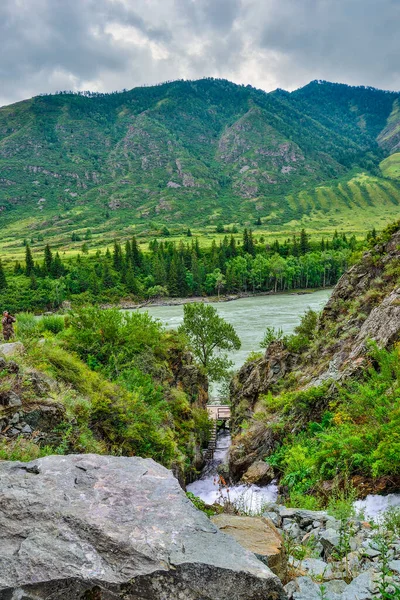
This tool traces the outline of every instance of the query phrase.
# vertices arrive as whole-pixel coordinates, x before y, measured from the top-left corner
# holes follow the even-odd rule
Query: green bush
[[[50,315],[48,316],[44,316],[40,321],[40,326],[43,331],[48,331],[54,334],[57,334],[64,330],[65,326],[65,321],[64,317],[55,315]]]

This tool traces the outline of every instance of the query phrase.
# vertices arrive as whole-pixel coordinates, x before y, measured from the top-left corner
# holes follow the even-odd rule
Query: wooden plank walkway
[[[231,410],[230,406],[226,405],[207,405],[207,409],[209,416],[213,423],[212,433],[210,438],[208,448],[205,453],[205,458],[208,460],[213,458],[216,447],[217,435],[217,422],[221,420],[225,422],[231,418]]]

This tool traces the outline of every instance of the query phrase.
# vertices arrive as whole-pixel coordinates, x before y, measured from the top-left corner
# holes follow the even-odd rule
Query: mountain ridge
[[[32,219],[34,229],[42,231],[47,218],[57,215],[77,226],[107,229],[107,219],[117,229],[129,223],[143,229],[156,229],[161,223],[206,227],[218,223],[246,225],[260,219],[265,227],[278,227],[312,217],[342,212],[346,207],[357,212],[370,205],[378,216],[388,212],[386,221],[392,218],[400,199],[400,187],[397,179],[382,173],[379,167],[382,160],[397,154],[400,144],[400,93],[360,86],[314,81],[292,92],[277,90],[269,93],[225,80],[206,78],[194,81],[178,81],[109,94],[64,92],[52,95],[43,95],[0,108],[0,218],[6,228],[17,220]],[[331,207],[323,207],[321,186],[328,186]]]

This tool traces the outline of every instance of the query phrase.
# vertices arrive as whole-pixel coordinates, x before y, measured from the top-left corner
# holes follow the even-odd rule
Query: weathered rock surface
[[[170,472],[150,459],[90,455],[48,456],[30,463],[0,462],[0,599],[5,600],[118,600],[233,600],[282,600],[286,597],[279,579],[250,552],[241,547],[232,537],[219,532],[215,525],[191,504]]]
[[[287,580],[287,559],[284,547],[283,538],[271,521],[264,518],[219,514],[211,518],[212,522],[223,532],[231,536],[245,548],[253,553],[261,560],[283,581]]]
[[[21,342],[11,342],[13,343],[8,343],[0,344],[0,354],[7,357],[16,355],[21,354],[26,350]]]
[[[272,482],[275,477],[275,475],[272,467],[264,461],[260,460],[252,464],[247,470],[243,476],[242,479],[244,483],[249,484],[267,485]]]
[[[296,363],[297,356],[288,351],[280,340],[270,344],[265,353],[264,357],[245,364],[235,375],[232,381],[230,391],[232,403],[232,415],[230,425],[233,433],[238,433],[242,420],[251,416],[260,394],[268,392],[272,385],[278,382],[285,374],[293,369]]]

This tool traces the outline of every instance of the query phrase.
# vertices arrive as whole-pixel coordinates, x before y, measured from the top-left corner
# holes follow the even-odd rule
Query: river
[[[234,364],[232,368],[237,369],[242,366],[250,352],[260,350],[259,345],[263,338],[267,326],[282,329],[284,333],[292,333],[295,327],[300,321],[301,316],[309,307],[318,311],[324,306],[331,294],[331,290],[321,290],[313,293],[299,294],[294,293],[249,297],[227,302],[211,303],[217,310],[219,315],[233,325],[241,341],[241,348],[237,351],[231,351],[229,355]],[[177,329],[183,320],[183,305],[174,305],[172,306],[151,306],[139,309],[141,312],[146,311],[153,317],[158,319],[169,329]]]

